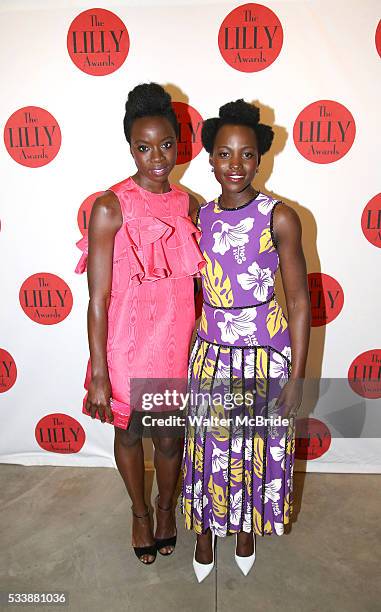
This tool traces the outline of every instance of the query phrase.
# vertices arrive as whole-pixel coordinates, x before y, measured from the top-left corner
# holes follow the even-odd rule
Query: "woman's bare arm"
[[[121,227],[123,221],[118,198],[111,192],[107,192],[95,201],[90,218],[88,234],[89,242],[89,248],[87,268],[89,295],[89,301],[87,317],[92,376],[89,388],[87,407],[94,419],[96,410],[104,423],[105,413],[112,421],[112,414],[109,404],[111,392],[106,355],[108,326],[108,309],[110,301],[112,281],[113,254],[115,234]]]
[[[302,230],[298,214],[290,207],[282,203],[276,206],[273,215],[273,235],[276,244],[280,262],[280,268],[287,306],[289,330],[291,343],[292,365],[290,380],[297,384],[289,384],[284,387],[284,392],[280,400],[284,405],[286,416],[291,411],[295,412],[301,403],[302,385],[305,374],[305,368],[307,359],[311,322],[311,313],[306,264],[301,242]]]

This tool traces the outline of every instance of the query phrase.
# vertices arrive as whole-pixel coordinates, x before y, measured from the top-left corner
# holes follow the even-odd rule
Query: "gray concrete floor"
[[[183,530],[183,516],[178,513],[178,544],[172,558],[158,557],[152,566],[143,566],[134,555],[130,543],[131,516],[129,499],[117,470],[101,468],[25,467],[16,465],[1,465],[0,470],[1,590],[20,591],[68,591],[70,604],[65,607],[43,607],[47,610],[68,610],[75,612],[163,611],[236,612],[251,610],[288,612],[300,609],[306,612],[319,611],[376,612],[381,610],[381,539],[380,535],[381,475],[295,474],[296,510],[290,532],[281,537],[271,536],[257,539],[257,559],[249,577],[242,577],[234,561],[234,538],[218,539],[216,555],[216,570],[199,586],[192,570],[193,534]],[[147,477],[147,491],[154,496],[156,487],[152,471]],[[29,606],[28,610],[42,610],[41,606]]]

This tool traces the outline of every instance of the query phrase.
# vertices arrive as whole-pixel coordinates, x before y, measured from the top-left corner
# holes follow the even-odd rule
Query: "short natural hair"
[[[137,119],[148,116],[160,116],[164,117],[170,122],[173,127],[177,138],[179,131],[179,127],[176,115],[173,109],[171,97],[159,84],[151,82],[140,84],[130,91],[125,106],[125,114],[123,123],[125,136],[129,144],[131,144],[131,130],[133,122]]]
[[[259,123],[260,111],[258,107],[253,104],[249,104],[242,99],[238,100],[230,102],[220,107],[218,117],[208,119],[204,121],[201,134],[202,142],[204,147],[209,154],[212,154],[215,140],[218,131],[222,126],[227,124],[249,126],[256,134],[258,153],[260,157],[270,149],[274,136],[274,131],[270,126]]]

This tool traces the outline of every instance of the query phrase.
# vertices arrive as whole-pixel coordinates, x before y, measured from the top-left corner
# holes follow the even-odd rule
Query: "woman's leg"
[[[212,533],[209,528],[205,533],[197,536],[197,543],[195,557],[196,561],[200,563],[207,564],[212,563],[213,559],[212,542]]]
[[[152,438],[154,445],[154,463],[159,494],[157,509],[157,522],[155,534],[155,538],[162,539],[176,535],[175,516],[175,512],[168,509],[173,508],[174,501],[173,499],[180,472],[182,459],[183,443],[183,439],[179,437],[164,437],[152,434]],[[163,554],[170,554],[173,550],[173,546],[167,546],[160,549]]]
[[[201,535],[197,535],[197,544],[195,557],[197,562],[207,564],[212,562],[213,558],[212,549],[212,538],[210,529],[208,529],[206,533]],[[237,542],[237,555],[243,557],[252,555],[254,551],[254,540],[252,532],[248,533],[242,531],[238,533]]]
[[[236,550],[238,556],[243,556],[243,557],[252,555],[254,551],[254,543],[253,532],[250,533],[242,531],[238,533],[237,540],[237,552]]]
[[[147,506],[144,497],[144,454],[141,435],[133,431],[125,430],[115,427],[114,450],[116,463],[120,474],[124,482],[132,502],[133,513],[142,517],[147,513]],[[132,536],[132,546],[139,547],[153,545],[154,541],[150,517],[149,514],[143,518],[138,518],[133,515]],[[146,554],[141,557],[144,562],[148,562],[152,561],[154,557]]]

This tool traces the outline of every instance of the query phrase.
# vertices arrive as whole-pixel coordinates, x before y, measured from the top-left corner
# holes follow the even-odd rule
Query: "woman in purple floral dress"
[[[197,537],[193,564],[198,581],[203,581],[213,568],[215,536],[236,535],[235,559],[244,575],[250,571],[255,559],[255,535],[282,534],[292,512],[292,490],[295,438],[294,415],[301,402],[303,381],[309,341],[310,309],[305,260],[302,249],[300,220],[292,208],[254,189],[252,185],[261,157],[271,146],[273,135],[271,127],[259,123],[259,109],[241,100],[221,106],[219,117],[204,122],[202,134],[203,144],[210,156],[210,163],[222,190],[221,196],[200,208],[196,223],[202,234],[199,245],[207,264],[201,272],[204,299],[201,320],[189,363],[189,382],[190,400],[187,413],[187,426],[183,460],[182,510],[185,515],[186,528],[195,530]],[[275,273],[280,265],[287,303],[288,319],[284,314],[274,295]]]

